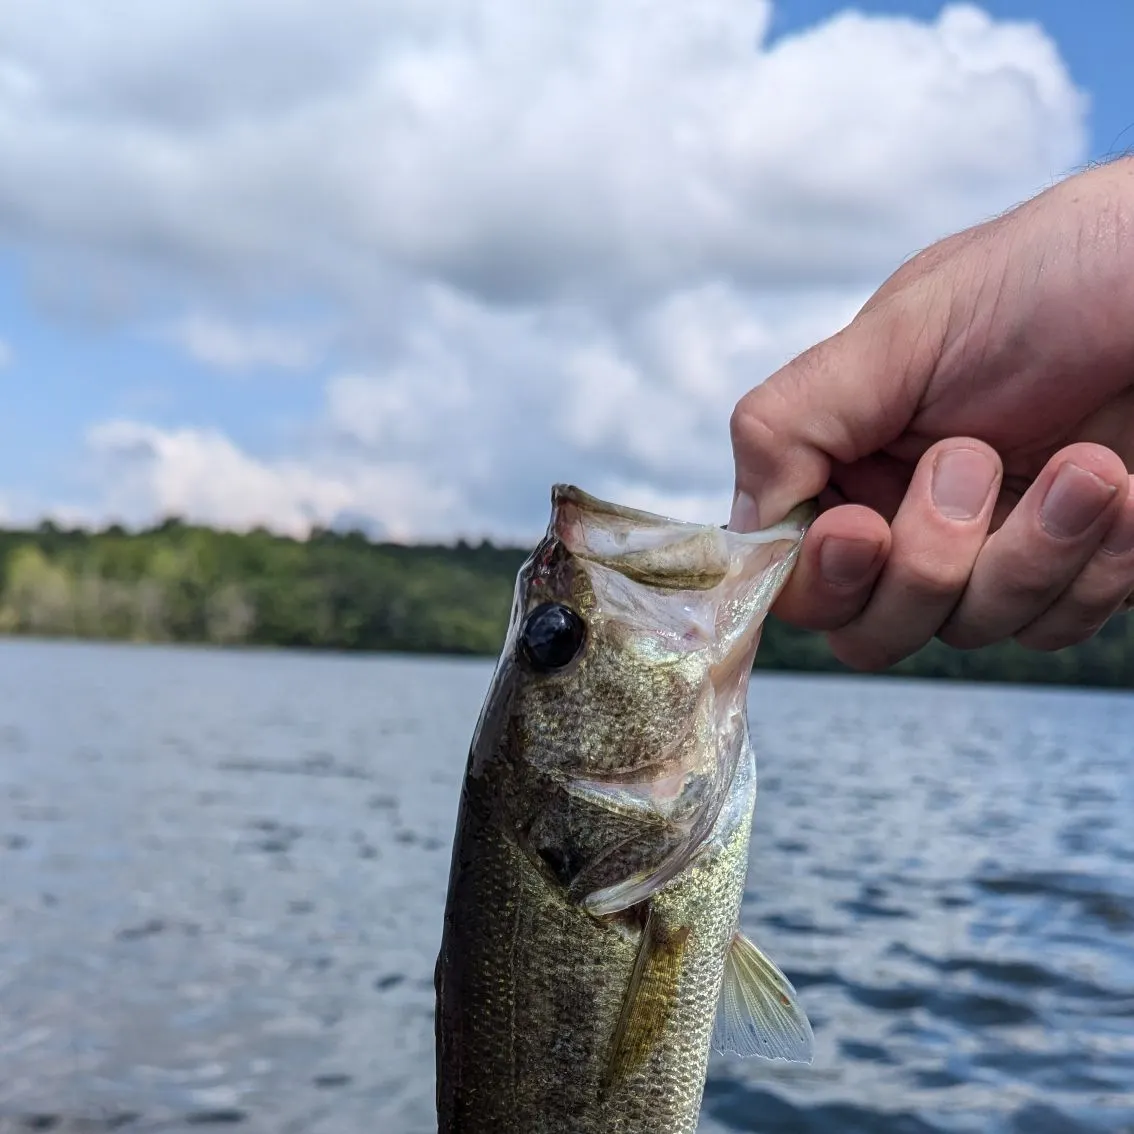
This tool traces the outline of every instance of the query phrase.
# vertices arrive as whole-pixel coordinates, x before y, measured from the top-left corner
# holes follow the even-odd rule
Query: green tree
[[[527,552],[493,545],[407,546],[371,542],[361,535],[317,530],[304,542],[260,530],[245,534],[217,531],[171,519],[154,528],[131,534],[116,526],[101,532],[65,531],[48,522],[31,531],[0,531],[0,632],[153,641],[163,640],[339,649],[496,654],[503,638],[516,574]],[[906,676],[1134,687],[1134,625],[1118,618],[1085,645],[1051,654],[1031,653],[1011,643],[963,654],[935,641],[893,671]],[[767,624],[756,664],[759,669],[846,673],[820,635],[798,631],[771,618]]]

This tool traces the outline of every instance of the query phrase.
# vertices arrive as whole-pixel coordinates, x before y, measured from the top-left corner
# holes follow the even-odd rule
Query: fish
[[[435,981],[436,1098],[438,1134],[694,1134],[711,1049],[811,1063],[813,1030],[788,978],[739,928],[757,776],[746,718],[749,679],[765,616],[789,576],[814,508],[803,505],[777,526],[751,534],[675,520],[596,499],[572,485],[555,485],[549,527],[518,574],[507,634],[474,732],[461,791]]]

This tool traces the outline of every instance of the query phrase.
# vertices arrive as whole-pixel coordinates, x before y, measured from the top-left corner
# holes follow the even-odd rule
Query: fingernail
[[[1091,473],[1069,462],[1061,466],[1046,494],[1039,513],[1041,524],[1048,533],[1058,539],[1070,539],[1083,534],[1099,517],[1113,498],[1117,488]]]
[[[729,530],[742,533],[748,533],[758,531],[760,527],[759,509],[754,498],[742,490],[738,490],[735,495],[728,525]]]
[[[1103,545],[1104,552],[1116,556],[1127,554],[1134,549],[1134,515],[1125,512],[1107,536]]]
[[[870,575],[879,555],[880,545],[874,541],[829,537],[822,542],[819,551],[820,572],[825,581],[837,586],[845,587],[864,582]]]
[[[988,498],[996,473],[995,465],[986,453],[978,450],[961,448],[948,450],[940,455],[934,463],[931,488],[933,502],[938,512],[948,519],[971,520],[980,514]]]

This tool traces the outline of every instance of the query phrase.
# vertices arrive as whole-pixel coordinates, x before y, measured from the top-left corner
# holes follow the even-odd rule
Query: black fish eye
[[[559,603],[549,602],[535,607],[525,618],[520,631],[519,640],[521,652],[531,667],[538,671],[550,671],[563,668],[576,658],[583,644],[586,634],[586,627],[582,618],[571,608]]]

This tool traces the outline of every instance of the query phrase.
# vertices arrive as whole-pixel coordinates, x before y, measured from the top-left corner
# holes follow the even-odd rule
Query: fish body
[[[793,517],[775,530],[743,536],[606,504],[568,486],[556,486],[549,532],[520,571],[509,631],[472,744],[460,804],[441,948],[437,964],[437,1097],[439,1134],[693,1134],[697,1122],[711,1042],[738,1053],[810,1059],[811,1031],[786,978],[737,930],[757,783],[746,718],[747,684],[763,618],[790,571],[806,522]]]

